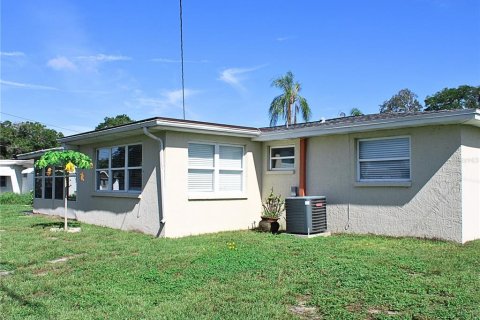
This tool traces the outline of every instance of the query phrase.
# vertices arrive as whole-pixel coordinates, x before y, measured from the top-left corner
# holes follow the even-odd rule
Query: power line
[[[185,110],[185,96],[184,75],[184,62],[183,41],[183,31],[182,4],[182,0],[179,0],[180,8],[180,34],[181,64],[181,69],[182,89],[182,99],[183,113],[183,117],[184,121],[186,119]]]
[[[30,119],[15,115],[4,112],[0,112],[2,114],[17,118],[22,119],[27,121],[36,122],[40,123],[46,126],[54,127],[78,133],[82,133],[79,131],[62,127],[55,125],[44,123],[36,120]]]

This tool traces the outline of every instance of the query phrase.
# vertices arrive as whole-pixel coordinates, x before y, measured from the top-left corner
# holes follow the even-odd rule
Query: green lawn
[[[82,232],[75,234],[49,231],[50,226],[60,224],[61,220],[36,215],[30,216],[22,213],[30,207],[2,205],[1,209],[0,230],[0,270],[14,272],[6,275],[4,271],[0,277],[0,318],[11,319],[296,319],[480,319],[480,240],[462,246],[446,242],[412,239],[399,239],[371,236],[337,235],[325,238],[301,239],[283,234],[278,236],[250,231],[230,232],[177,239],[159,239],[133,232],[124,232],[81,223]],[[67,261],[51,262],[62,257]]]

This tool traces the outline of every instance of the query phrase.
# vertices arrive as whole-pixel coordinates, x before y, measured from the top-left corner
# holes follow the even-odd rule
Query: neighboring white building
[[[158,236],[175,237],[228,230],[246,229],[259,223],[262,208],[261,203],[272,189],[286,198],[297,187],[300,195],[321,195],[327,198],[327,222],[329,231],[438,238],[462,243],[480,238],[480,110],[471,109],[395,114],[380,114],[341,118],[270,128],[255,128],[164,118],[152,118],[121,126],[64,137],[60,141],[67,148],[81,151],[93,159],[94,169],[77,171],[77,192],[70,190],[69,216],[85,222],[127,230],[135,230]],[[63,215],[63,180],[61,171],[53,170],[51,176],[36,170],[34,210],[41,213]],[[20,158],[35,158],[40,155],[29,154]]]
[[[27,193],[33,190],[33,181],[34,177],[33,160],[0,160],[0,193],[13,192],[18,194],[23,193]]]

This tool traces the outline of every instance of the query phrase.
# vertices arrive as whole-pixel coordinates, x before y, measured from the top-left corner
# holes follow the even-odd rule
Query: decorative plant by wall
[[[263,204],[262,203],[263,208],[262,217],[267,218],[275,218],[275,219],[280,217],[284,210],[284,201],[281,197],[280,195],[275,195],[272,188],[270,193]]]
[[[50,168],[61,167],[65,170],[64,179],[64,209],[65,207],[64,216],[64,230],[68,231],[67,220],[67,205],[68,183],[70,175],[75,172],[76,168],[81,169],[91,169],[93,165],[91,158],[83,153],[71,150],[64,151],[49,151],[40,157],[40,159],[35,162],[35,167],[41,169],[47,168],[47,173],[53,169]],[[81,181],[85,181],[83,173],[80,175]]]

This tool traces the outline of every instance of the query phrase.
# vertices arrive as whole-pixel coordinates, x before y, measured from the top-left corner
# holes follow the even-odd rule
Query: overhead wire
[[[53,127],[57,128],[74,132],[79,133],[81,133],[81,131],[71,129],[55,125],[51,124],[43,123],[43,122],[27,118],[15,115],[1,111],[0,112],[0,113],[6,115],[24,120],[33,122],[37,122],[49,127]]]

